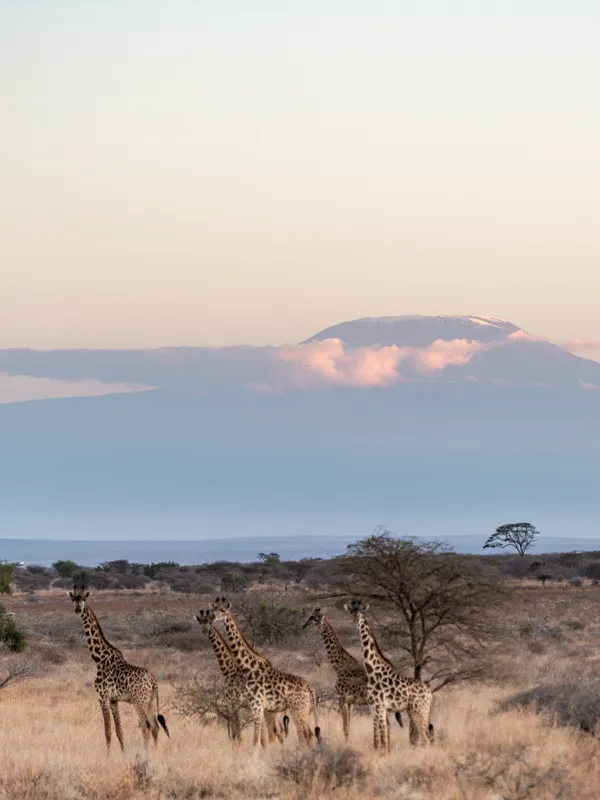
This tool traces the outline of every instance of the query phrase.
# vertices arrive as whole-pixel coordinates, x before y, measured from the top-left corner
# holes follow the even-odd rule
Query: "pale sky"
[[[557,339],[600,339],[600,47],[600,5],[592,0],[364,0],[5,0],[0,5],[0,347],[115,347],[295,342],[346,318],[417,313],[470,313],[509,319],[534,333]]]

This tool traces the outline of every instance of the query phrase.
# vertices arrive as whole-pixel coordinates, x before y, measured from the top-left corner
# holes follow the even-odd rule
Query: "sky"
[[[5,0],[0,6],[0,174],[0,347],[134,347],[293,343],[341,320],[375,315],[468,313],[506,318],[538,335],[558,340],[598,340],[600,177],[600,6],[590,0],[448,1],[224,0]]]

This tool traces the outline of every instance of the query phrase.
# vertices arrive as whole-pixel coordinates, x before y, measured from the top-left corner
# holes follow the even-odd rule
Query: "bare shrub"
[[[206,725],[218,721],[231,731],[233,724],[239,721],[240,731],[250,723],[250,718],[242,699],[227,689],[226,685],[221,676],[213,674],[206,675],[194,675],[192,680],[178,687],[176,695],[180,712],[186,717],[194,717]]]
[[[305,793],[307,792],[318,797],[335,790],[352,788],[363,789],[369,772],[362,761],[359,753],[350,747],[335,749],[322,745],[315,749],[307,751],[299,750],[285,754],[274,767],[277,777],[287,782],[295,784]]]
[[[30,661],[20,658],[8,656],[0,659],[0,691],[8,687],[24,680],[32,675],[33,671]]]
[[[480,797],[472,791],[482,789],[493,792],[493,797],[500,797],[504,800],[546,800],[550,797],[565,800],[576,797],[570,781],[568,766],[559,762],[548,766],[540,765],[533,754],[529,755],[527,746],[515,746],[509,749],[500,748],[485,752],[478,750],[455,762],[454,774],[460,791],[464,798]]]
[[[302,632],[303,613],[300,609],[287,603],[282,590],[270,588],[259,593],[249,592],[237,599],[235,603],[236,613],[252,645],[281,645],[300,636]]]
[[[498,704],[498,711],[502,712],[514,709],[528,709],[544,715],[550,724],[576,727],[586,732],[594,733],[600,720],[600,680],[590,680],[575,682],[564,682],[553,684],[542,684],[530,690],[518,693]]]

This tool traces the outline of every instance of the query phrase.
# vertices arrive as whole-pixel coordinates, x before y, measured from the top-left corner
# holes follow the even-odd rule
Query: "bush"
[[[568,582],[571,587],[578,588],[583,586],[584,582],[582,578],[576,577],[575,578],[571,578]]]
[[[585,577],[594,580],[600,579],[600,561],[596,560],[595,561],[591,561],[586,564],[583,569],[583,573]]]
[[[584,731],[593,733],[600,720],[600,680],[588,680],[569,683],[545,684],[517,694],[499,704],[498,711],[506,711],[512,709],[526,709],[533,708],[536,713],[545,714],[550,725],[556,723],[561,726],[574,726]]]
[[[77,563],[71,560],[58,560],[51,565],[60,578],[69,578],[73,579],[76,574],[82,569]]]
[[[310,750],[298,750],[285,754],[275,766],[276,775],[285,781],[293,783],[312,796],[322,796],[338,789],[356,788],[360,791],[364,789],[368,773],[358,752],[348,747],[337,749],[321,746]]]
[[[281,593],[274,591],[268,591],[257,596],[248,594],[236,603],[238,616],[246,633],[253,645],[280,645],[299,636],[302,632],[303,615],[300,609],[281,603]]]
[[[179,568],[179,563],[171,561],[167,561],[165,562],[157,562],[145,566],[143,571],[146,576],[152,580],[156,580],[158,573],[163,572],[167,573]]]
[[[8,614],[3,606],[0,605],[0,641],[12,652],[21,652],[25,649],[26,643],[26,635],[24,631],[18,627],[13,616]]]
[[[247,580],[243,574],[231,572],[222,576],[221,581],[221,588],[223,592],[234,593],[242,591],[247,585]]]
[[[5,563],[0,563],[0,593],[8,594],[12,594],[12,583],[15,566],[13,564]]]
[[[239,725],[240,733],[250,722],[250,717],[246,707],[240,696],[228,690],[221,676],[203,674],[194,676],[193,680],[179,687],[177,691],[177,699],[180,712],[186,717],[195,717],[203,726],[216,720],[225,726],[231,735],[233,726]]]

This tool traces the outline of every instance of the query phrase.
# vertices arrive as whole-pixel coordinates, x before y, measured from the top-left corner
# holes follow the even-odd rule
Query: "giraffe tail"
[[[319,725],[318,713],[317,704],[318,702],[316,692],[311,686],[311,695],[312,701],[313,711],[315,722],[314,734],[317,742],[321,742],[321,729]]]
[[[166,722],[164,716],[161,714],[157,714],[157,720],[160,725],[163,729],[168,737],[170,738],[170,736]]]
[[[162,728],[168,737],[170,738],[169,730],[168,729],[165,718],[160,712],[159,707],[159,700],[158,689],[157,686],[155,690],[156,708],[156,719],[158,723]]]

